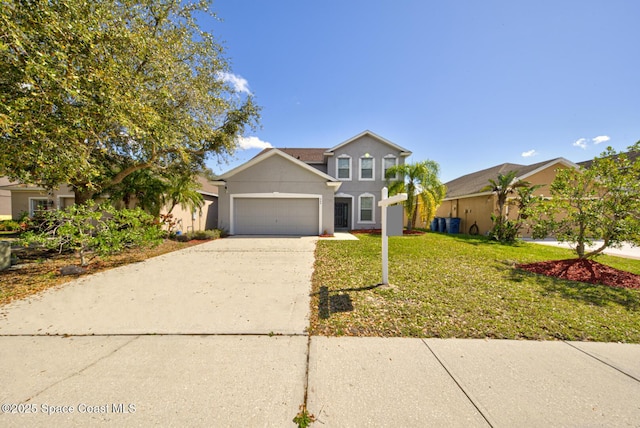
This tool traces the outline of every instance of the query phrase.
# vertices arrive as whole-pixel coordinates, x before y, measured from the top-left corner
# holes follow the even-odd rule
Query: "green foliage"
[[[534,215],[538,220],[534,227],[534,237],[540,238],[553,234],[558,240],[575,244],[575,249],[579,258],[587,258],[599,254],[606,248],[619,246],[625,242],[640,244],[640,162],[624,153],[616,153],[612,148],[608,149],[595,159],[588,168],[559,170],[551,187],[551,199],[546,201],[534,211]],[[597,240],[602,240],[602,245],[590,252],[585,249]],[[640,148],[640,142],[630,148],[631,152],[637,152]]]
[[[225,236],[224,231],[217,229],[212,230],[207,230],[201,231],[189,232],[185,234],[177,235],[172,238],[180,242],[187,242],[191,240],[213,240],[218,239]]]
[[[5,221],[0,221],[0,231],[16,232],[21,230],[20,222],[19,224],[18,222],[11,220],[3,220]]]
[[[406,211],[408,220],[407,229],[412,230],[416,223],[419,210],[422,216],[424,222],[429,222],[435,215],[436,210],[443,200],[446,193],[446,187],[439,181],[439,165],[435,162],[430,160],[426,160],[418,163],[397,165],[388,169],[386,175],[387,184],[389,187],[389,195],[401,193],[407,193],[408,199],[403,203]],[[400,180],[395,179],[398,175],[402,176]],[[418,208],[420,204],[420,210]]]
[[[489,237],[504,244],[510,244],[516,242],[521,224],[518,221],[501,218],[492,213],[491,218],[494,225],[489,232]]]
[[[238,91],[225,77],[230,69],[222,48],[211,35],[198,26],[196,16],[201,13],[208,13],[209,1],[184,2],[176,0],[141,2],[108,0],[96,2],[77,0],[32,1],[6,0],[0,8],[0,93],[0,174],[25,182],[52,188],[64,183],[72,184],[79,204],[101,192],[108,192],[134,172],[143,170],[168,171],[180,176],[202,168],[207,156],[226,156],[234,153],[239,135],[256,124],[259,114],[251,96]]]
[[[502,243],[514,243],[518,237],[519,232],[534,205],[542,199],[532,194],[542,185],[531,185],[528,181],[518,180],[516,171],[510,171],[505,174],[499,174],[496,180],[490,179],[488,185],[481,190],[486,191],[491,191],[497,196],[497,213],[491,215],[493,227],[489,234],[490,237]],[[509,219],[506,208],[509,204],[518,207],[517,219]]]
[[[293,422],[300,428],[308,428],[312,423],[316,421],[315,416],[309,412],[305,405],[301,405],[299,413],[293,418]]]
[[[33,245],[41,245],[49,249],[54,249],[60,252],[73,251],[79,254],[81,266],[85,266],[88,262],[87,256],[91,251],[99,255],[106,255],[119,252],[127,248],[157,244],[162,238],[163,233],[154,218],[140,209],[130,210],[117,210],[110,204],[96,205],[92,200],[84,204],[75,204],[63,210],[43,211],[35,229],[24,233],[21,238],[21,243],[26,246]]]
[[[514,268],[515,264],[571,258],[571,250],[543,245],[520,242],[508,246],[482,236],[429,234],[389,238],[389,278],[394,287],[386,290],[373,286],[381,281],[380,236],[360,234],[357,241],[321,241],[316,245],[312,299],[311,334],[395,337],[486,338],[544,340],[580,340],[640,343],[640,290],[589,284],[525,273]],[[330,296],[347,294],[354,308],[349,311],[330,312],[326,318],[320,318],[321,307],[318,292],[325,286]],[[601,255],[598,262],[640,275],[640,261]]]

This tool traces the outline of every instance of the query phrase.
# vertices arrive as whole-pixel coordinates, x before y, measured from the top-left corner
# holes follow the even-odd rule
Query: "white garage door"
[[[319,198],[235,198],[234,203],[234,234],[300,235],[319,235]]]

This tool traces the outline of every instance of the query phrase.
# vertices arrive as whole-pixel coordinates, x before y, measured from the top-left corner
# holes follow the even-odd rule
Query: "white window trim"
[[[375,181],[375,158],[371,157],[362,156],[359,160],[359,180],[362,181]],[[371,159],[372,163],[372,174],[371,178],[363,178],[362,175],[362,160],[364,159]]]
[[[35,212],[33,205],[33,201],[38,200],[44,200],[47,204],[48,205],[49,198],[45,197],[29,197],[29,216],[32,217],[34,216]]]
[[[75,202],[75,195],[73,194],[60,194],[62,195],[57,195],[57,206],[59,210],[62,206],[62,199],[74,198],[74,204]]]
[[[382,181],[386,181],[386,177],[385,176],[386,172],[385,169],[385,160],[390,159],[394,159],[394,165],[397,166],[398,164],[398,157],[392,154],[387,154],[389,155],[384,156],[381,162],[381,179]],[[391,181],[396,181],[399,179],[397,174],[396,177],[391,179]]]
[[[352,181],[352,160],[351,156],[342,154],[344,155],[337,156],[339,157],[336,160],[336,167],[335,178],[341,181]],[[349,161],[349,174],[348,178],[340,178],[339,175],[339,159],[348,159]]]
[[[375,199],[375,195],[369,193],[365,193],[358,196],[358,223],[363,224],[375,224],[376,203]],[[362,198],[367,197],[372,198],[372,208],[371,206],[372,214],[372,220],[363,221],[361,217],[362,211]]]

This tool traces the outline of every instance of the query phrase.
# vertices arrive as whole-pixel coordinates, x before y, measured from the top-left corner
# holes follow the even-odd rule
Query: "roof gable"
[[[525,180],[541,171],[549,168],[555,165],[560,164],[574,168],[580,168],[575,163],[563,158],[557,158],[529,165],[525,165],[505,163],[463,176],[446,183],[447,189],[447,194],[444,200],[485,194],[489,194],[492,192],[482,190],[489,184],[489,180],[495,180],[499,174],[505,174],[511,171],[516,171],[516,180]]]
[[[361,133],[325,151],[327,155],[333,155],[333,152],[365,136],[371,137],[387,145],[400,152],[401,152],[401,156],[409,156],[412,152],[372,132],[368,130],[366,130]]]
[[[338,180],[324,173],[302,161],[291,156],[280,149],[273,148],[263,152],[257,156],[237,167],[221,175],[219,179],[224,181],[245,170],[261,162],[274,156],[279,156],[295,165],[316,175],[329,182],[334,182],[339,183]]]

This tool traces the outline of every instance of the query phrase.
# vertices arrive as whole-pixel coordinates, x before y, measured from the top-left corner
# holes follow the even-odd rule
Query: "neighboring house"
[[[25,213],[32,217],[37,210],[63,209],[75,202],[74,191],[67,185],[62,185],[56,190],[47,190],[41,187],[9,181],[6,177],[0,177],[0,219],[18,219]],[[176,229],[185,232],[209,229],[214,229],[217,224],[218,207],[217,198],[217,187],[203,177],[197,177],[202,187],[199,191],[203,196],[205,203],[202,208],[193,213],[183,209],[179,205],[174,208],[172,213],[178,224]],[[163,213],[170,208],[166,207]]]
[[[322,234],[333,234],[335,230],[347,230],[380,228],[380,209],[377,204],[381,197],[381,189],[386,185],[385,172],[389,167],[402,164],[411,152],[369,131],[365,131],[331,148],[298,148],[266,149],[244,164],[220,176],[217,183],[219,190],[219,227],[233,234],[317,235]]]
[[[62,185],[58,190],[47,190],[43,187],[15,182],[10,182],[4,176],[0,185],[0,189],[9,193],[9,213],[12,219],[16,220],[25,214],[31,217],[35,212],[40,210],[61,209],[66,207],[74,203],[74,192],[66,185]]]
[[[11,192],[4,188],[12,183],[5,177],[0,177],[0,220],[12,220],[12,215]]]
[[[476,224],[480,234],[486,234],[492,229],[493,225],[490,214],[497,212],[497,198],[494,192],[483,190],[489,183],[489,179],[496,180],[499,174],[505,174],[511,171],[516,171],[517,175],[516,180],[523,180],[535,185],[544,185],[533,193],[537,195],[549,194],[549,186],[555,178],[557,170],[563,168],[579,168],[577,164],[563,158],[558,158],[530,165],[523,165],[506,163],[460,177],[445,184],[447,188],[447,193],[436,213],[436,217],[456,217],[461,218],[460,233],[468,233],[472,225]],[[510,217],[514,219],[518,212],[511,206]],[[522,230],[523,236],[529,236],[532,231]]]
[[[202,187],[197,191],[204,197],[204,205],[199,209],[194,212],[184,209],[179,205],[175,206],[172,213],[177,222],[177,230],[185,232],[205,230],[209,230],[217,228],[218,220],[218,188],[204,177],[199,176],[198,181]],[[163,212],[169,209],[167,206]]]

